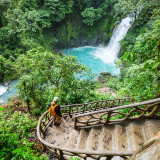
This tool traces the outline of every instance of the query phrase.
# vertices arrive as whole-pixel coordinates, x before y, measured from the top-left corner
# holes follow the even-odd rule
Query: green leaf
[[[0,111],[2,111],[6,109],[2,107],[1,108],[0,106]]]
[[[152,69],[156,69],[160,64],[160,62],[157,62],[157,63],[153,65]]]

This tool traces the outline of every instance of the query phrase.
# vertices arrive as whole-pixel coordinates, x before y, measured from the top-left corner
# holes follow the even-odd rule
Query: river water
[[[18,82],[18,80],[13,80],[15,81],[11,81],[9,85],[10,86],[5,87],[4,85],[0,84],[0,103],[6,103],[7,102],[9,98],[16,96],[18,92],[18,90],[16,86]]]
[[[80,62],[88,67],[90,67],[93,72],[98,74],[103,71],[107,71],[111,73],[113,75],[118,76],[120,72],[119,67],[118,69],[114,63],[115,60],[117,60],[117,56],[120,50],[120,47],[119,42],[126,34],[128,30],[131,26],[130,22],[132,21],[131,18],[127,17],[127,18],[122,19],[121,23],[118,26],[113,32],[111,37],[110,41],[107,46],[96,47],[90,46],[81,47],[69,49],[65,49],[61,52],[63,52],[67,55],[69,54],[77,57]],[[5,85],[0,84],[0,103],[4,103],[11,97],[17,95],[17,90],[16,85],[18,81],[19,80],[14,80],[16,81],[11,82],[9,86],[7,87],[3,86]]]

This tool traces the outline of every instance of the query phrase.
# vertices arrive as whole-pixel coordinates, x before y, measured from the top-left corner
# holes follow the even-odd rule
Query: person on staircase
[[[49,112],[52,117],[53,115],[53,121],[55,126],[59,126],[61,123],[61,121],[60,121],[62,117],[59,104],[58,105],[59,97],[54,97],[53,102],[50,102],[49,105]]]

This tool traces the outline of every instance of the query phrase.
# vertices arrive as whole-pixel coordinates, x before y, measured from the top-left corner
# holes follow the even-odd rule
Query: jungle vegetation
[[[47,157],[39,154],[39,147],[29,139],[34,136],[34,128],[36,127],[38,116],[48,109],[48,103],[52,100],[54,96],[60,96],[60,104],[82,103],[106,98],[106,96],[99,95],[94,91],[98,84],[93,79],[94,76],[88,68],[79,63],[75,57],[63,55],[57,52],[59,44],[63,42],[70,44],[71,39],[77,40],[81,34],[87,35],[88,40],[96,34],[106,32],[106,43],[111,36],[114,27],[119,23],[121,19],[127,16],[133,16],[134,22],[127,34],[120,43],[121,49],[119,60],[115,63],[121,68],[121,73],[119,77],[110,79],[105,85],[113,89],[117,92],[117,96],[121,97],[128,96],[137,96],[141,99],[146,100],[158,97],[160,96],[160,4],[158,0],[100,0],[96,1],[90,0],[0,0],[0,81],[7,81],[19,78],[18,88],[20,93],[19,99],[22,101],[22,106],[26,107],[29,113],[25,114],[21,113],[21,108],[17,111],[12,107],[7,108],[6,106],[0,107],[0,159],[29,159],[29,155],[32,155],[33,159],[47,159]],[[88,75],[83,81],[80,77]]]

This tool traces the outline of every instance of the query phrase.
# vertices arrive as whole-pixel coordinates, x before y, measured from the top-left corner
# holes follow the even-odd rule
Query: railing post
[[[83,106],[83,114],[85,111],[85,103]]]
[[[46,147],[42,142],[42,151],[45,152],[46,152]]]
[[[108,107],[107,106],[107,99],[105,102],[104,108]]]
[[[111,108],[114,107],[114,101],[113,99]]]
[[[108,112],[108,115],[106,119],[105,126],[109,121],[109,119],[112,113],[113,112]]]
[[[64,160],[63,153],[60,149],[60,160]]]
[[[77,124],[77,117],[75,117],[74,120],[74,129],[77,129],[76,122]]]
[[[71,106],[69,106],[69,116],[71,116]]]
[[[95,111],[97,109],[98,103],[99,102],[96,102]]]
[[[119,98],[118,103],[118,107],[121,103],[120,102],[121,100]]]

